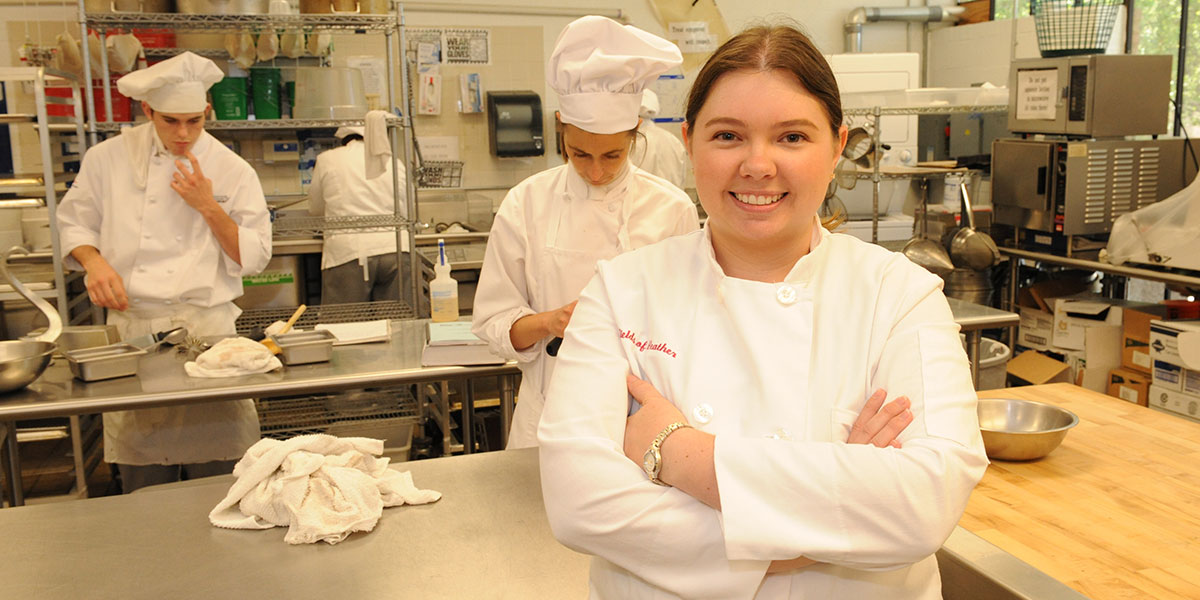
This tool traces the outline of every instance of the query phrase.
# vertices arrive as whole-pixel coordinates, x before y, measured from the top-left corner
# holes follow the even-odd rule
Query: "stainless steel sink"
[[[957,526],[952,535],[936,554],[942,579],[942,595],[944,600],[1088,600],[1083,595],[965,529]]]

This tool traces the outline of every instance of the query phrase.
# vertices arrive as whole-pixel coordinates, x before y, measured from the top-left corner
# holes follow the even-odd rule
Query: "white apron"
[[[133,465],[170,464],[185,464],[237,459],[260,437],[257,414],[252,400],[244,399],[104,413],[104,449],[106,462]],[[162,304],[143,302],[125,312],[108,310],[108,323],[117,327],[123,340],[184,326],[192,336],[223,335],[235,334],[234,323],[241,310],[231,303],[205,308],[182,304]]]
[[[616,239],[599,249],[588,251],[572,249],[571,232],[562,231],[563,207],[573,200],[567,184],[567,178],[563,178],[563,183],[550,205],[548,227],[545,244],[541,251],[544,270],[529,282],[532,304],[536,306],[560,307],[575,301],[595,273],[597,261],[610,259],[630,249],[628,225],[632,202],[623,201]],[[519,401],[514,412],[507,449],[537,446],[537,428],[544,403],[544,393],[548,386],[556,359],[543,352],[537,359],[522,365],[522,379],[518,394]],[[620,183],[608,191],[603,203],[614,197],[622,197],[628,192],[632,171],[631,167]]]

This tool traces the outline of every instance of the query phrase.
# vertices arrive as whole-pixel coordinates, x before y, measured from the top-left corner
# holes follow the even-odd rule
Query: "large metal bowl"
[[[978,416],[986,453],[990,458],[1004,460],[1030,460],[1043,457],[1059,446],[1069,430],[1080,422],[1073,412],[1049,404],[1026,400],[999,398],[985,398],[978,401]]]
[[[38,378],[49,363],[55,350],[55,344],[41,341],[2,341],[0,345],[0,394],[16,391],[28,385]]]

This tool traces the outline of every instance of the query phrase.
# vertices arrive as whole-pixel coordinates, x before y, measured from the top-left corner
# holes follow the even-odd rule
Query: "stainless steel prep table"
[[[335,346],[330,362],[285,367],[269,373],[232,378],[204,379],[188,377],[183,369],[184,357],[166,349],[140,358],[137,376],[86,383],[73,378],[64,359],[56,359],[40,378],[24,390],[0,397],[0,422],[9,430],[20,420],[248,398],[265,398],[389,385],[466,379],[489,376],[500,376],[502,437],[507,435],[515,398],[516,362],[486,366],[422,367],[420,359],[425,339],[425,320],[392,321],[392,338],[390,342]],[[6,437],[7,454],[6,469],[12,485],[11,500],[14,505],[22,504],[19,458],[15,436],[10,435]],[[464,403],[463,440],[466,453],[472,448],[473,408],[468,398]]]
[[[1011,327],[1019,324],[1020,318],[1018,314],[968,302],[954,298],[947,297],[948,302],[954,319],[959,325],[967,340],[967,353],[970,364],[973,383],[978,387],[979,352],[983,329]]]
[[[0,512],[0,530],[6,533],[0,556],[6,575],[0,578],[0,597],[53,600],[95,597],[201,599],[225,597],[246,598],[587,598],[588,557],[569,550],[554,540],[544,513],[536,448],[410,462],[394,466],[412,473],[416,486],[441,491],[445,496],[433,504],[387,508],[373,532],[354,534],[340,544],[289,545],[283,541],[285,529],[229,530],[212,527],[206,516],[227,492],[234,478],[224,476],[147,488],[131,495],[23,507]],[[960,527],[938,553],[946,598],[1081,600],[1081,595]]]

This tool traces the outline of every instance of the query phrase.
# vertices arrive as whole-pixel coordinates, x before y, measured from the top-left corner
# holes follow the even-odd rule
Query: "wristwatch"
[[[668,485],[659,478],[662,466],[660,449],[665,440],[670,434],[679,429],[691,426],[683,422],[674,422],[665,427],[657,436],[653,441],[648,449],[644,454],[642,466],[644,471],[653,483],[664,486]]]

